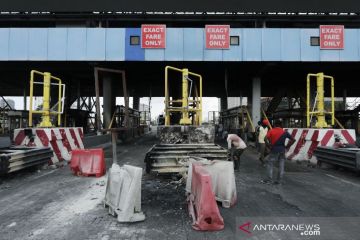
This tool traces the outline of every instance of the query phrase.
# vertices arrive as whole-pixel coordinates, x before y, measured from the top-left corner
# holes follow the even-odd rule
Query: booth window
[[[230,36],[230,45],[239,45],[240,41],[239,36]]]
[[[130,45],[140,45],[140,37],[138,36],[130,36]]]
[[[311,38],[310,36],[310,45],[313,46],[320,46],[320,41],[319,37],[312,36]]]

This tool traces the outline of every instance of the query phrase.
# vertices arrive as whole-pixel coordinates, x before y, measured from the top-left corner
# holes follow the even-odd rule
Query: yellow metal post
[[[33,127],[33,114],[42,114],[42,120],[38,127],[53,127],[53,124],[51,122],[51,115],[57,115],[57,120],[59,127],[61,124],[61,116],[63,95],[62,90],[62,80],[56,77],[50,75],[52,74],[48,72],[40,72],[32,69],[30,79],[30,92],[29,121],[29,127]],[[43,102],[41,110],[33,110],[34,85],[35,84],[43,84]],[[51,85],[58,85],[58,108],[56,112],[51,112],[50,105],[50,91]],[[35,74],[41,75],[43,78],[43,82],[34,82]],[[51,79],[58,81],[58,84],[52,84]]]
[[[165,126],[169,126],[170,124],[170,116],[169,105],[170,97],[169,99],[168,84],[168,71],[169,67],[168,65],[165,69]]]
[[[60,113],[62,109],[62,86],[61,81],[62,80],[58,79],[59,80],[58,95],[58,114],[59,112],[58,117],[58,127],[62,126],[61,125],[61,115]]]
[[[310,119],[310,115],[313,114],[316,116],[316,121],[315,128],[323,128],[330,127],[326,121],[326,114],[331,114],[331,125],[335,125],[335,104],[334,100],[335,96],[334,89],[334,77],[324,75],[324,73],[319,73],[315,74],[307,74],[307,95],[306,106],[307,128],[311,127]],[[324,79],[331,79],[331,112],[325,111],[324,100]],[[316,106],[316,110],[310,110],[310,87],[311,89],[310,83],[311,77],[316,77],[317,95],[315,102]]]
[[[189,118],[189,114],[188,97],[189,99],[188,92],[188,77],[189,73],[188,69],[183,69],[182,72],[182,116],[180,120],[180,124],[183,125],[191,125],[191,119]]]
[[[306,106],[306,119],[307,121],[306,125],[308,129],[310,126],[310,80],[311,74],[308,74],[307,77],[307,83],[306,87],[307,91]]]
[[[30,95],[29,117],[29,127],[32,127],[33,123],[32,113],[33,111],[33,89],[34,75],[34,71],[31,71],[30,78],[30,91],[29,95]]]
[[[40,124],[40,127],[51,127],[53,126],[50,120],[50,89],[51,79],[51,75],[49,72],[45,72],[44,75],[43,95],[43,109],[42,120]]]
[[[192,124],[196,125],[200,125],[202,121],[202,79],[201,75],[188,71],[188,69],[181,69],[169,66],[166,66],[165,69],[165,122],[166,127],[170,125],[170,112],[176,112],[181,114],[181,118],[179,124],[184,125],[188,125]],[[169,69],[177,72],[181,72],[182,76],[182,82],[181,80],[182,90],[182,99],[170,99],[169,93],[168,74]],[[194,82],[192,82],[192,90],[194,89],[195,94],[189,97],[189,82],[194,80],[190,80],[189,76],[194,76],[199,79],[199,95],[198,90]],[[180,103],[181,107],[174,106],[173,103]],[[190,99],[193,96],[195,99]],[[191,114],[192,119],[189,118]]]
[[[334,127],[335,123],[335,95],[334,90],[335,92],[334,87],[334,79],[333,77],[329,77],[331,78],[331,105],[332,111],[331,109],[332,113],[331,111],[332,117],[332,121],[331,125],[333,125]]]
[[[322,73],[318,73],[317,76],[317,92],[318,96],[317,103],[317,110],[318,112],[317,117],[317,121],[315,125],[316,128],[324,128],[328,127],[328,123],[327,125],[325,118],[324,99],[324,74]]]

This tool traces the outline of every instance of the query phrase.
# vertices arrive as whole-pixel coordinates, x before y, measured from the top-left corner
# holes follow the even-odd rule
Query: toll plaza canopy
[[[152,89],[152,96],[164,96],[164,67],[169,64],[178,67],[186,67],[203,75],[204,79],[204,96],[218,96],[222,94],[219,89],[225,89],[225,77],[229,95],[238,96],[240,88],[246,94],[247,89],[251,89],[252,77],[262,77],[263,96],[271,96],[274,87],[293,88],[305,88],[306,74],[310,72],[324,72],[335,77],[336,81],[337,92],[341,95],[341,89],[347,87],[349,96],[356,96],[359,90],[359,85],[354,77],[360,74],[358,63],[360,59],[360,29],[344,29],[343,49],[320,49],[319,42],[312,42],[311,38],[319,38],[319,28],[315,29],[294,28],[290,29],[270,28],[230,28],[230,37],[236,37],[237,41],[230,44],[228,49],[206,49],[205,44],[204,28],[166,28],[166,48],[150,49],[142,48],[140,42],[131,42],[132,37],[141,37],[141,28],[0,28],[0,72],[2,79],[2,87],[0,91],[2,95],[24,95],[23,90],[19,86],[27,87],[28,83],[30,70],[35,69],[42,71],[49,71],[69,82],[81,81],[83,94],[94,95],[93,72],[93,66],[108,67],[125,70],[127,74],[129,88],[141,96],[149,96],[150,88]]]
[[[180,1],[158,0],[154,0],[150,1],[146,0],[65,0],[59,1],[37,0],[2,0],[0,3],[0,9],[4,12],[57,12],[61,13],[68,12],[76,12],[80,13],[89,12],[150,12],[177,12],[181,11],[194,12],[295,12],[315,12],[320,13],[339,12],[355,12],[359,10],[359,4],[357,0],[328,1],[328,0],[262,0],[184,0]]]

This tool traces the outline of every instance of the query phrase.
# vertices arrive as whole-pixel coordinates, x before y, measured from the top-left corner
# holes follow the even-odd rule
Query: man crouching
[[[247,146],[246,145],[244,141],[236,134],[228,134],[227,138],[228,148],[229,151],[231,156],[231,159],[234,163],[234,167],[235,171],[239,171],[240,163],[240,157]]]

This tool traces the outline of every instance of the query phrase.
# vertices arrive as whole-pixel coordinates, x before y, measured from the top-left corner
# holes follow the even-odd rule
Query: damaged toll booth
[[[242,138],[247,139],[247,137],[252,137],[255,130],[254,125],[252,121],[251,116],[246,106],[237,106],[239,107],[235,107],[221,111],[219,114],[219,123],[222,127],[219,127],[219,135],[221,136],[223,132],[231,133],[235,133],[241,136]]]

